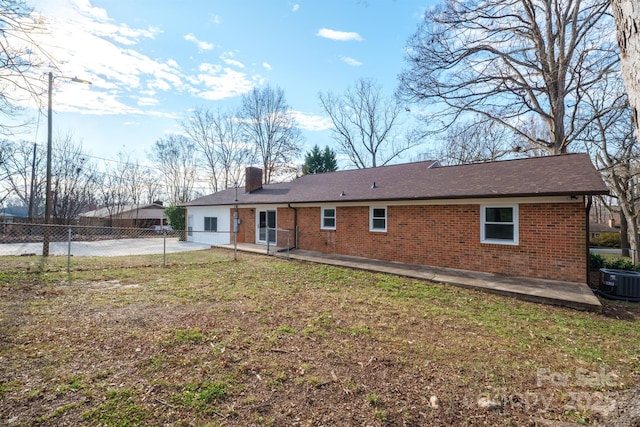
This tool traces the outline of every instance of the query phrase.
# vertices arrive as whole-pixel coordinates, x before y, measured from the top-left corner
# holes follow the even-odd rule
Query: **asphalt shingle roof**
[[[303,176],[290,182],[264,185],[261,189],[246,194],[243,187],[237,190],[238,204],[329,203],[367,201],[424,200],[505,197],[516,197],[608,194],[608,189],[586,153],[551,156],[454,166],[440,166],[434,161],[418,162],[365,169],[346,170],[329,173]],[[191,201],[185,206],[235,205],[236,189],[229,189]]]

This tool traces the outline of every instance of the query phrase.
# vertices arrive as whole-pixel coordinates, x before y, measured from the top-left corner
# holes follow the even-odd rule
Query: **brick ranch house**
[[[364,257],[413,264],[585,283],[588,269],[588,221],[592,195],[608,194],[608,189],[586,154],[562,155],[456,166],[440,166],[436,160],[304,176],[290,182],[262,185],[260,168],[247,168],[245,189],[228,189],[186,203],[187,213],[188,240],[215,245],[233,242],[233,214],[237,211],[240,221],[237,242],[286,246],[288,241],[291,248]]]

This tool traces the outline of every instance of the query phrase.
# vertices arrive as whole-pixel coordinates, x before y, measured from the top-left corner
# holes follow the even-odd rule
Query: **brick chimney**
[[[247,167],[245,170],[245,192],[250,193],[254,191],[262,188],[262,169],[255,167]]]

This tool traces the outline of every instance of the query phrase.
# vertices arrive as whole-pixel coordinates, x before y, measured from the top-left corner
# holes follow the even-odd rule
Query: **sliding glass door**
[[[267,237],[270,244],[276,244],[276,229],[277,225],[276,210],[266,210],[264,211],[259,211],[258,214],[258,239],[257,239],[259,243],[267,243]]]

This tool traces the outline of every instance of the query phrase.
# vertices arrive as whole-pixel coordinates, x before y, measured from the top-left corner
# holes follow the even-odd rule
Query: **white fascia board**
[[[392,206],[426,206],[433,205],[437,206],[448,205],[468,205],[523,204],[546,203],[584,203],[584,196],[576,196],[578,199],[567,196],[544,196],[542,197],[506,197],[484,198],[454,199],[413,200],[388,201],[384,200],[336,202],[298,203],[291,203],[291,207],[313,207],[329,205],[338,207],[369,206],[377,205]],[[279,207],[288,207],[286,204]]]

